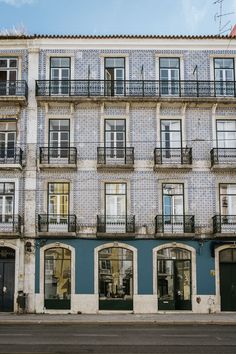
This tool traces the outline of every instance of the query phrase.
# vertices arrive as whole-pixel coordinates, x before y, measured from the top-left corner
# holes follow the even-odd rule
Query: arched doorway
[[[227,248],[219,252],[220,272],[220,285],[221,305],[221,311],[236,311],[236,248]]]
[[[157,251],[157,281],[158,303],[158,310],[192,310],[192,303],[191,299],[192,295],[192,267],[191,252],[185,249],[177,247],[171,248],[163,248]]]
[[[99,310],[133,310],[133,292],[134,294],[133,285],[133,251],[120,247],[110,247],[108,248],[104,248],[98,252],[98,274],[99,296]]]
[[[14,308],[14,302],[15,282],[15,250],[11,248],[7,247],[0,247],[0,312],[13,312]]]
[[[50,249],[45,250],[44,257],[44,305],[46,309],[70,309],[71,305],[71,251],[68,249],[60,247],[48,248]]]

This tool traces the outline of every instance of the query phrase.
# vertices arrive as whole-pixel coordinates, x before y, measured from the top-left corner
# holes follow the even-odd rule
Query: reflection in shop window
[[[103,250],[99,252],[99,294],[100,300],[116,299],[131,300],[133,296],[133,256],[132,251],[122,248],[109,248]]]
[[[52,248],[45,251],[45,308],[66,308],[70,305],[71,291],[71,251],[63,248]]]

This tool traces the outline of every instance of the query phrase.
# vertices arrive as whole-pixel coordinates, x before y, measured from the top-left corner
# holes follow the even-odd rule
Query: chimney
[[[236,37],[236,26],[235,24],[231,31],[229,35],[231,37]]]

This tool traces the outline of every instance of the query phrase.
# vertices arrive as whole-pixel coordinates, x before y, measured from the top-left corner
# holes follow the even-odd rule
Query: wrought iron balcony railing
[[[0,167],[2,163],[3,164],[19,164],[22,166],[23,153],[22,149],[18,147],[8,148],[1,148],[0,146]]]
[[[0,234],[1,232],[8,233],[15,233],[20,234],[21,232],[21,230],[22,220],[20,215],[12,214],[1,214],[0,217]]]
[[[61,148],[55,147],[40,147],[40,156],[39,161],[40,159],[40,164],[50,164],[54,165],[61,164],[65,165],[70,164],[76,165],[77,161],[77,149],[74,147],[65,147]]]
[[[77,223],[76,219],[76,215],[71,215],[65,214],[67,215],[59,214],[40,214],[42,215],[38,215],[38,231],[41,232],[53,232],[51,233],[60,232],[76,232],[76,227]]]
[[[213,222],[213,232],[214,234],[219,233],[235,233],[236,231],[236,215],[216,215],[212,218]]]
[[[97,150],[97,163],[103,165],[133,165],[134,163],[134,148],[132,147],[116,148],[118,147],[98,147]]]
[[[82,80],[40,80],[36,81],[36,96],[75,96],[90,97],[113,96],[142,97],[190,97],[236,97],[236,86],[235,81],[219,81],[187,80],[115,80],[88,80],[84,79]]]
[[[0,81],[0,96],[24,96],[26,99],[28,96],[28,86],[25,80],[20,80],[16,81]]]
[[[155,233],[194,233],[195,231],[195,227],[194,216],[192,215],[157,215],[155,218]]]
[[[97,218],[97,232],[100,233],[127,233],[127,234],[131,233],[135,233],[135,216],[133,215],[98,215]]]
[[[232,165],[236,166],[236,148],[213,148],[210,153],[211,157],[211,167],[218,165]]]
[[[155,148],[154,153],[154,163],[155,165],[159,165],[163,164],[170,165],[178,164],[183,165],[191,165],[192,163],[192,148],[186,148]]]

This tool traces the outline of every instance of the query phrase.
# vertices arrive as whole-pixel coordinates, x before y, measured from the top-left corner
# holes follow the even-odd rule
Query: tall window
[[[14,81],[16,81],[17,80],[18,62],[17,58],[0,58],[0,95],[14,95],[15,93],[15,85]],[[7,85],[6,81],[10,82]]]
[[[104,249],[99,252],[99,309],[101,310],[105,309],[114,310],[132,310],[133,304],[133,252],[129,250],[122,248],[114,247]]]
[[[69,82],[71,74],[71,62],[70,58],[66,58],[52,57],[50,61],[50,80],[52,80],[51,85],[51,93],[54,95],[58,94],[59,95],[68,95],[69,93]]]
[[[178,95],[179,93],[180,68],[180,62],[179,58],[160,58],[159,61],[159,65],[160,75],[159,73],[160,81],[160,91],[162,95]]]
[[[126,121],[123,119],[116,120],[114,119],[106,119],[105,122],[105,130],[104,134],[105,136],[105,140],[106,158],[115,159],[121,159],[125,157],[126,137]]]
[[[10,158],[15,156],[15,152],[16,134],[16,122],[0,122],[0,160],[5,158]]]
[[[105,76],[104,74],[105,82],[105,94],[108,95],[114,96],[115,95],[123,95],[124,93],[125,68],[125,58],[105,58],[104,64],[105,66]]]
[[[220,148],[236,148],[236,120],[217,120],[216,124],[217,132],[217,147]]]
[[[220,212],[222,216],[235,216],[236,214],[236,184],[220,184]]]
[[[184,212],[184,199],[183,184],[163,184],[162,188],[163,198],[163,209],[164,219],[166,223],[178,222],[179,219],[178,216],[183,216]]]
[[[63,248],[51,248],[45,251],[45,273],[44,278],[45,308],[50,309],[70,309],[71,289],[71,251]]]
[[[172,159],[176,157],[179,159],[181,156],[181,150],[179,150],[182,146],[182,137],[181,124],[181,120],[161,120],[161,147],[162,161],[165,162],[165,159]]]
[[[127,197],[126,193],[126,183],[105,183],[105,208],[106,228],[106,232],[126,232],[126,219],[127,215],[126,206],[126,201]]]
[[[215,84],[216,95],[234,95],[234,82],[235,78],[234,69],[234,59],[232,58],[215,58],[214,61]]]
[[[5,183],[0,183],[0,223],[9,223],[13,222],[14,208],[15,187],[14,183],[3,182]]]
[[[50,231],[52,231],[54,226],[56,226],[57,230],[60,228],[64,230],[68,230],[68,225],[69,203],[69,183],[49,183],[48,186],[48,211],[49,223],[51,228]]]
[[[49,122],[49,141],[50,153],[50,157],[55,158],[68,158],[68,154],[69,154],[68,148],[70,145],[70,120],[68,119],[62,120],[54,119],[50,119]]]

